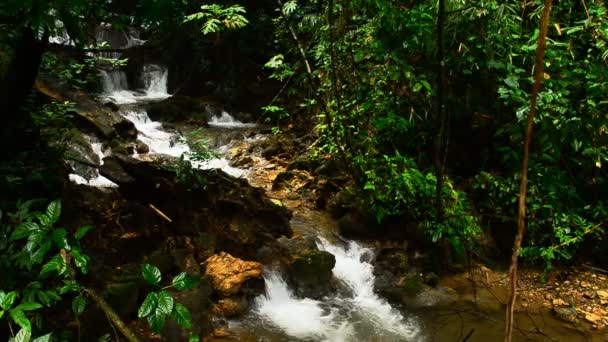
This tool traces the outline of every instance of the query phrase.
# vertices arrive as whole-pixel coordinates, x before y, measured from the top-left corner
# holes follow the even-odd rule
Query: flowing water
[[[369,262],[374,251],[353,241],[348,241],[344,244],[331,242],[322,238],[318,244],[319,249],[332,253],[336,259],[336,264],[333,270],[334,277],[348,286],[350,294],[335,295],[319,300],[295,297],[279,273],[270,271],[265,276],[266,294],[255,299],[253,312],[242,322],[234,323],[236,329],[254,330],[258,340],[287,341],[360,341],[420,341],[424,339],[420,332],[420,325],[414,317],[406,317],[374,293],[374,282],[373,267]]]
[[[354,241],[332,239],[335,222],[313,215],[305,218],[297,212],[292,221],[294,231],[307,235],[319,236],[318,248],[330,252],[337,259],[332,275],[348,289],[322,299],[301,298],[296,296],[282,277],[280,273],[269,268],[265,273],[266,293],[254,299],[252,311],[241,319],[228,322],[230,330],[236,335],[235,341],[277,342],[290,341],[329,341],[333,342],[366,341],[378,342],[409,341],[462,341],[469,331],[475,332],[468,341],[490,341],[502,339],[502,306],[488,310],[472,307],[469,302],[458,302],[446,308],[429,308],[425,310],[398,310],[374,292],[373,256],[374,250]],[[162,66],[148,65],[142,70],[142,79],[145,89],[138,91],[130,90],[125,73],[118,70],[103,71],[105,98],[120,105],[169,98],[166,85],[167,71]],[[167,130],[161,123],[151,120],[146,111],[137,106],[121,106],[121,113],[127,119],[133,122],[139,132],[138,139],[148,146],[151,154],[161,154],[188,159],[193,151],[179,132]],[[540,326],[545,331],[555,331],[557,336],[566,336],[568,341],[587,341],[581,334],[564,328],[549,317],[527,313],[530,320],[518,320],[520,331],[528,331],[528,335],[517,335],[514,340],[551,340],[532,330]],[[238,121],[227,112],[221,110],[208,122],[216,134],[227,134],[238,129],[255,127],[255,125]],[[225,157],[231,145],[225,145],[218,148],[220,157],[206,162],[193,162],[194,166],[204,169],[217,168],[236,177],[247,177],[248,170],[231,167]],[[102,187],[117,186],[98,174],[89,180],[74,174],[69,176],[71,180],[78,183]],[[91,139],[91,147],[102,163],[105,155],[112,152],[104,150],[101,143]],[[489,294],[485,294],[488,302],[496,301]],[[476,301],[478,295],[483,300],[483,295],[475,291]]]

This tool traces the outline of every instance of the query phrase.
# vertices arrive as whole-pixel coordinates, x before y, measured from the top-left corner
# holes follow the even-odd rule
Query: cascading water
[[[210,126],[228,128],[249,128],[258,126],[254,123],[244,123],[237,120],[228,113],[222,110],[218,115],[213,115],[210,120],[209,123]]]
[[[182,154],[187,161],[190,157],[191,150],[180,133],[169,133],[163,129],[162,123],[151,120],[145,111],[130,111],[124,114],[124,117],[133,122],[140,133],[137,138],[149,146],[150,153],[163,154],[181,158]],[[219,169],[235,177],[241,177],[245,175],[247,171],[237,168],[231,167],[225,158],[218,158],[202,162],[192,161],[193,166],[202,169]]]
[[[102,77],[104,90],[104,97],[109,100],[117,104],[133,104],[139,101],[154,100],[160,100],[172,96],[167,93],[167,76],[168,72],[166,68],[162,66],[150,64],[151,65],[144,65],[141,78],[145,88],[141,91],[134,91],[129,89],[126,73],[124,71],[116,69],[112,70],[101,70],[100,72]]]
[[[75,173],[69,175],[69,178],[73,183],[103,188],[108,188],[117,187],[118,185],[114,183],[110,180],[103,176],[99,174],[99,172],[96,168],[94,171],[96,176],[87,180],[87,179],[82,176]],[[91,144],[91,148],[94,153],[98,156],[99,160],[100,166],[104,164],[103,159],[105,156],[102,143],[98,142],[93,138],[88,137],[86,138]]]
[[[353,241],[349,241],[346,246],[335,245],[322,238],[318,245],[319,249],[332,253],[336,259],[333,275],[347,285],[352,292],[352,296],[339,295],[318,301],[307,298],[295,298],[279,274],[271,272],[265,276],[266,294],[256,298],[254,312],[263,322],[279,329],[292,338],[306,340],[310,339],[328,341],[362,341],[367,340],[390,341],[420,341],[424,339],[419,326],[414,319],[405,317],[373,292],[374,281],[373,266],[367,261],[372,250],[365,248]]]
[[[168,73],[167,69],[159,65],[152,64],[148,64],[143,66],[142,80],[147,96],[165,97],[168,95],[167,90],[167,81]]]

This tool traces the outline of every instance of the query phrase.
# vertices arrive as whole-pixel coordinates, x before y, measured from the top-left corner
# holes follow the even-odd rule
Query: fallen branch
[[[86,288],[85,292],[102,310],[113,324],[129,342],[138,342],[140,341],[136,336],[127,326],[118,315],[111,306],[107,303],[103,297],[98,294],[95,290]]]

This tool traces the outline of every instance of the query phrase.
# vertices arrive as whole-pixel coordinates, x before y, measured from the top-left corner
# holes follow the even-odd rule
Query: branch
[[[92,289],[86,288],[85,292],[102,310],[121,333],[129,342],[139,342],[139,340],[136,336],[127,326],[109,304],[105,300],[105,299]]]
[[[526,208],[526,200],[530,151],[534,120],[537,104],[538,95],[543,77],[543,66],[546,44],[546,40],[552,0],[545,0],[545,3],[540,23],[540,30],[538,39],[535,70],[534,71],[534,78],[535,82],[532,91],[530,102],[530,110],[528,117],[524,141],[524,146],[519,198],[518,207],[518,227],[511,259],[511,264],[509,269],[510,285],[509,301],[507,307],[506,313],[505,338],[505,342],[511,342],[514,322],[514,312],[517,293],[517,265],[519,252],[521,248],[525,228]]]

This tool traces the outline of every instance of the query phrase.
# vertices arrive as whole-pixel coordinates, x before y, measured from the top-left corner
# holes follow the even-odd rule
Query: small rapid
[[[288,336],[287,340],[319,340],[332,342],[373,340],[378,341],[424,341],[418,321],[411,317],[406,317],[380,297],[374,293],[374,282],[373,267],[369,262],[373,254],[372,250],[350,240],[344,245],[332,243],[322,238],[318,243],[319,249],[332,253],[337,260],[332,275],[349,287],[351,295],[337,295],[325,298],[321,301],[308,298],[296,298],[281,276],[272,270],[265,275],[266,294],[255,299],[254,317],[249,320],[247,324],[259,324],[254,322],[261,321],[266,328],[278,329]]]
[[[76,173],[69,174],[69,180],[77,184],[85,185],[102,188],[114,188],[119,186],[113,182],[105,177],[101,175],[96,168],[94,171],[94,177],[88,179]],[[101,167],[104,163],[103,159],[105,156],[102,143],[95,140],[95,138],[89,137],[84,138],[90,143],[92,151],[96,154],[99,159],[99,164]]]
[[[144,88],[139,90],[130,90],[127,77],[125,72],[119,69],[105,70],[99,70],[102,78],[104,94],[103,98],[118,104],[133,104],[143,101],[160,100],[168,98],[172,95],[168,94],[167,83],[168,72],[166,68],[162,66],[153,64],[148,64],[143,67],[141,78]]]

